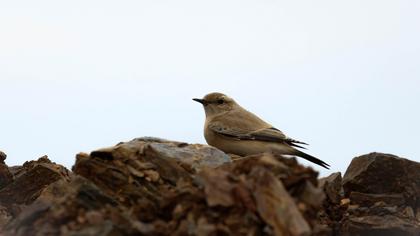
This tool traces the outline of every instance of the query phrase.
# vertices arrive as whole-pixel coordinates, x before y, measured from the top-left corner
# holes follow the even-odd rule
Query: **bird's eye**
[[[217,101],[218,104],[223,104],[224,102],[224,100],[222,99],[220,99],[218,100]]]

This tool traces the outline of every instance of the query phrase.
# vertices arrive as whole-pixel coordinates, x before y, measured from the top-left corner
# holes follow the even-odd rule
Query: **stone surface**
[[[288,193],[281,182],[269,172],[262,168],[254,168],[250,174],[253,179],[254,177],[255,190],[253,194],[255,199],[258,212],[265,222],[272,227],[275,235],[310,235],[311,230],[307,222],[299,211],[292,198]]]
[[[316,215],[316,210],[320,205],[307,205],[302,197],[302,192],[310,192],[306,186],[317,186],[317,173],[310,169],[298,165],[296,160],[268,155],[257,155],[232,162],[228,156],[213,148],[203,145],[194,145],[157,139],[141,138],[87,154],[79,154],[73,170],[76,174],[83,176],[99,186],[105,193],[131,212],[140,213],[134,218],[142,224],[149,222],[150,235],[161,233],[176,235],[195,234],[213,235],[221,233],[231,235],[256,235],[264,232],[260,225],[267,225],[267,230],[271,230],[277,235],[284,233],[292,235],[308,235],[311,231],[310,225],[316,225],[315,216],[308,224],[307,219]],[[153,171],[157,177],[147,179],[147,171]],[[295,200],[305,207],[302,211],[295,205]],[[275,207],[281,204],[281,208]],[[323,195],[322,191],[317,194]]]
[[[7,166],[0,164],[0,178],[2,180],[3,185],[0,189],[0,225],[6,225],[14,217],[20,214],[21,211],[36,200],[45,188],[51,184],[61,179],[69,181],[71,173],[65,168],[52,162],[45,156],[35,161],[26,162],[22,166],[11,168],[7,168]]]
[[[418,206],[417,177],[418,163],[390,155],[375,153],[355,158],[343,178],[339,172],[318,180],[318,173],[312,169],[302,166],[294,159],[271,154],[261,154],[244,157],[229,156],[214,148],[204,145],[183,143],[154,138],[140,138],[127,142],[120,143],[112,147],[100,149],[89,154],[79,153],[71,172],[44,157],[36,161],[27,162],[22,166],[9,167],[0,165],[0,235],[202,235],[397,235],[419,235],[420,221],[420,210]],[[386,187],[387,181],[395,188]]]
[[[374,215],[372,216],[350,217],[344,224],[342,227],[342,235],[346,235],[350,236],[357,235],[378,235],[389,236],[387,235],[397,236],[401,235],[414,236],[420,235],[420,225],[415,222],[391,215],[387,215],[381,216]]]
[[[373,153],[366,155],[354,158],[347,170],[343,178],[343,186],[346,196],[349,197],[351,205],[343,215],[341,222],[341,233],[344,235],[420,235],[420,221],[415,218],[415,211],[420,208],[420,163],[412,161],[389,154]]]
[[[372,194],[356,192],[355,193],[354,191],[350,193],[350,200],[352,204],[357,204],[361,206],[371,206],[378,202],[383,202],[385,205],[396,206],[404,205],[405,203],[404,196],[401,194]]]
[[[412,161],[389,154],[372,153],[370,154],[361,156],[353,159],[343,178],[343,186],[346,196],[350,196],[350,192],[355,191],[363,193],[382,194],[391,194],[389,193],[403,194],[410,203],[415,204],[420,200],[420,163]]]
[[[0,190],[0,205],[9,208],[16,204],[30,204],[37,198],[42,190],[43,189],[50,184],[62,178],[68,179],[70,178],[69,173],[65,168],[49,161],[45,156],[36,161],[26,162],[20,172],[15,175],[14,181],[10,183],[1,189]]]
[[[327,177],[322,178],[319,180],[320,186],[325,192],[327,197],[332,203],[337,204],[339,203],[341,199],[343,194],[342,185],[342,179],[340,171],[332,174]]]
[[[118,203],[114,200],[105,194],[92,183],[81,177],[76,177],[70,182],[63,180],[57,182],[47,187],[38,200],[28,207],[24,209],[22,213],[7,226],[5,230],[7,235],[15,235],[19,236],[34,235],[98,235],[123,234],[127,235],[135,231],[128,215],[123,215],[123,212],[118,209]]]
[[[0,163],[0,190],[9,184],[13,181],[13,176],[9,169],[7,165],[3,163]]]
[[[4,165],[4,160],[5,160],[7,156],[4,152],[0,150],[0,163],[3,163]]]

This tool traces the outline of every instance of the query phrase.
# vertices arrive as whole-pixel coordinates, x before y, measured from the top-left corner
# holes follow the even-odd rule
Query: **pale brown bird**
[[[204,131],[205,138],[208,144],[217,148],[225,152],[243,156],[248,155],[266,152],[271,152],[281,154],[298,156],[323,167],[329,169],[329,165],[323,161],[317,158],[307,154],[295,148],[305,148],[299,145],[307,145],[306,143],[295,140],[288,137],[280,130],[267,123],[252,113],[243,108],[231,98],[221,93],[210,93],[202,99],[194,98],[193,100],[202,104],[204,108],[206,116]]]

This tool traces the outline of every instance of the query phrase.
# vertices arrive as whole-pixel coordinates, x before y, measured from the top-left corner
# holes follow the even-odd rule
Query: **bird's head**
[[[233,109],[237,106],[238,106],[236,102],[231,98],[226,95],[221,93],[215,92],[216,93],[211,93],[206,95],[203,99],[194,98],[193,100],[202,104],[205,110],[206,115],[207,117],[219,114]]]

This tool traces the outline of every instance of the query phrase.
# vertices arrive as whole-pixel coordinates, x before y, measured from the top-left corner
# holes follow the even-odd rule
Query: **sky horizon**
[[[94,0],[65,2],[47,1],[34,2],[26,1],[0,3],[0,149],[8,155],[6,161],[7,165],[19,165],[47,154],[52,161],[71,167],[77,153],[91,151],[143,136],[151,136],[191,143],[206,143],[203,136],[204,114],[202,107],[190,99],[212,92],[222,92],[232,97],[241,105],[293,138],[310,144],[306,152],[332,165],[329,171],[298,158],[300,163],[312,166],[324,176],[337,171],[344,172],[353,157],[373,152],[389,153],[420,162],[420,153],[416,142],[420,139],[419,112],[420,90],[420,27],[420,3],[409,1],[364,1],[340,2],[329,0],[319,2],[305,1],[186,1],[129,1],[119,2]]]

